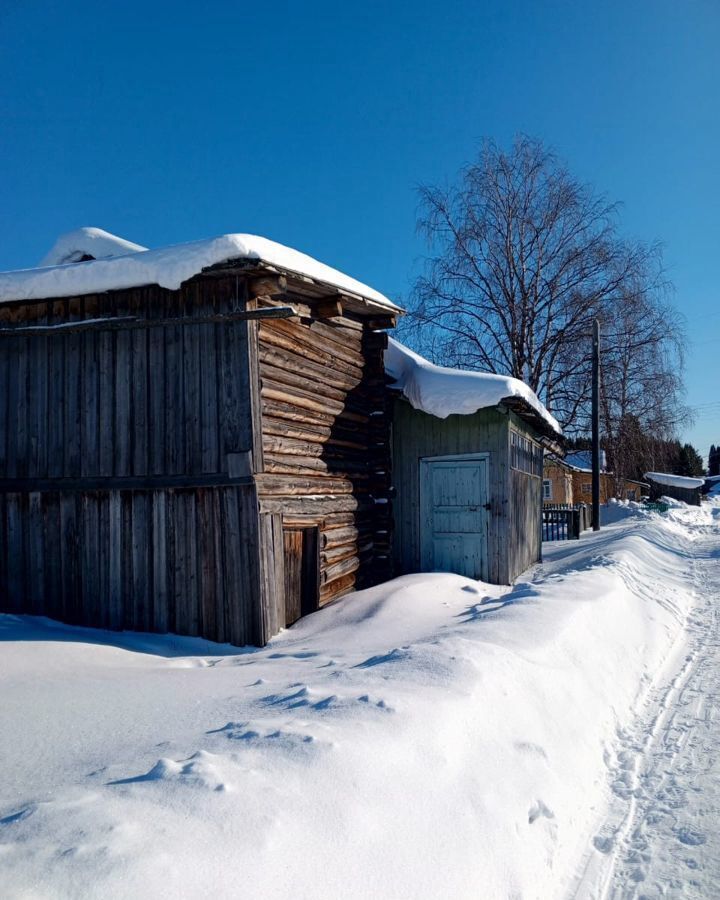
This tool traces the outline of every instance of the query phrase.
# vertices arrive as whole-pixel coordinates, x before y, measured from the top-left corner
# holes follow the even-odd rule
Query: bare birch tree
[[[664,430],[678,410],[682,337],[677,317],[666,301],[667,290],[659,247],[621,239],[617,225],[618,207],[573,177],[555,155],[538,141],[520,136],[507,153],[492,142],[485,143],[476,162],[464,168],[458,185],[446,188],[422,187],[420,225],[432,250],[423,275],[418,279],[408,323],[412,343],[443,364],[512,375],[528,383],[569,431],[583,431],[587,420],[590,382],[590,329],[596,315],[605,325],[604,347],[612,363],[606,374],[606,430],[614,435],[623,416],[653,409]],[[616,390],[621,391],[621,403],[615,403]]]

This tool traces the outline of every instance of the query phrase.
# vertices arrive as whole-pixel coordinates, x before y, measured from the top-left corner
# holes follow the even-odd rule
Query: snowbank
[[[298,273],[376,302],[392,310],[400,309],[381,293],[303,253],[262,237],[248,234],[227,234],[219,237],[91,261],[84,263],[0,273],[0,302],[78,295],[155,284],[175,291],[185,281],[212,265],[239,259],[260,260],[288,271]]]
[[[692,522],[708,531],[710,510],[687,509],[632,518],[579,540],[546,547],[544,565],[510,590],[450,575],[409,576],[346,598],[297,624],[261,650],[232,648],[190,639],[75,629],[32,618],[0,617],[2,703],[0,707],[0,866],[5,897],[81,898],[91,892],[104,898],[154,897],[373,898],[551,898],[564,896],[575,874],[600,852],[591,842],[612,792],[625,788],[618,734],[632,722],[666,661],[682,647],[682,626],[692,599]]]
[[[645,478],[653,481],[657,484],[679,488],[689,489],[693,489],[704,486],[705,478],[685,477],[667,473],[647,472],[644,476]]]
[[[98,228],[90,227],[84,227],[74,231],[61,235],[48,253],[39,264],[40,268],[80,262],[84,257],[90,256],[94,259],[105,258],[112,258],[146,250],[147,248],[124,239]]]
[[[385,354],[385,370],[395,381],[394,387],[399,388],[414,408],[439,418],[445,418],[453,414],[472,414],[481,409],[495,406],[503,400],[512,397],[520,397],[536,410],[557,434],[562,434],[559,424],[550,414],[531,389],[520,380],[506,376],[448,368],[435,365],[390,337]]]

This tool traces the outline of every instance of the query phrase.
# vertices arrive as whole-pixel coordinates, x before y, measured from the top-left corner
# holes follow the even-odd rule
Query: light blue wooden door
[[[452,572],[476,579],[487,579],[487,508],[488,498],[487,475],[487,458],[473,458],[461,457],[420,461],[421,564],[423,571],[441,571]]]

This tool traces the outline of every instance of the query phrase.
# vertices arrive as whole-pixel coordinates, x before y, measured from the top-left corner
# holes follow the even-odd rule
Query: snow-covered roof
[[[39,262],[39,267],[57,266],[91,259],[111,258],[148,250],[145,247],[112,234],[102,229],[91,227],[83,227],[60,236],[46,256]]]
[[[186,281],[209,267],[230,261],[253,260],[277,267],[287,272],[296,273],[374,302],[394,312],[400,311],[399,307],[381,293],[349,276],[298,251],[265,238],[249,234],[227,234],[213,238],[148,250],[97,229],[81,229],[82,239],[78,241],[78,231],[60,239],[47,258],[58,259],[67,249],[73,256],[87,247],[92,239],[88,233],[101,232],[103,249],[112,253],[90,261],[0,273],[0,302],[74,296],[156,284],[175,291]],[[115,255],[121,243],[129,245],[124,255]]]
[[[399,388],[414,408],[439,418],[445,418],[453,414],[465,415],[474,413],[482,409],[496,406],[504,400],[519,398],[535,411],[556,434],[562,434],[559,424],[525,383],[517,379],[507,376],[437,366],[390,337],[385,354],[385,370],[395,381],[393,387]]]
[[[705,478],[700,478],[683,476],[667,473],[648,472],[643,476],[657,484],[679,488],[692,490],[703,486],[705,482]]]

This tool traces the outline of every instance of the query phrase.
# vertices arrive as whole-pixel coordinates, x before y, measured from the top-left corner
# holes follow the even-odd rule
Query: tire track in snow
[[[596,851],[573,894],[579,900],[647,900],[664,897],[704,900],[718,896],[720,881],[720,722],[715,712],[720,706],[720,618],[717,607],[720,597],[720,527],[698,527],[691,572],[699,600],[686,621],[686,653],[679,671],[667,686],[658,688],[649,705],[653,715],[630,733],[621,734],[615,762],[609,760],[613,797],[608,818],[592,842]]]

